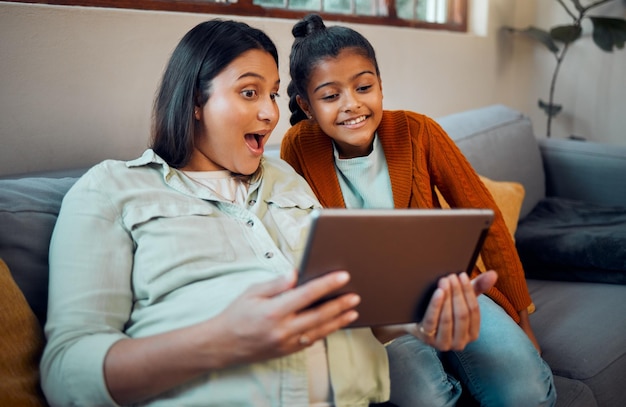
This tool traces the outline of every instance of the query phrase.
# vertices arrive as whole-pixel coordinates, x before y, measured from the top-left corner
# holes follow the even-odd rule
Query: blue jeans
[[[401,407],[432,406],[455,406],[461,396],[462,391],[467,390],[480,406],[514,407],[553,406],[556,401],[556,393],[550,368],[541,357],[525,333],[503,309],[485,295],[478,297],[481,314],[481,326],[479,339],[471,343],[462,351],[439,352],[410,335],[398,338],[387,346],[390,366],[391,390],[391,402]]]

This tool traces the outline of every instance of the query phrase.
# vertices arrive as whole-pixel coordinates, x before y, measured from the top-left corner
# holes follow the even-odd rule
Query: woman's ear
[[[308,103],[302,98],[301,99],[300,95],[296,95],[296,101],[299,106],[309,119],[313,118],[312,117],[312,115],[310,112],[310,107]]]
[[[202,110],[200,107],[196,106],[195,105],[194,112],[194,116],[197,121],[200,121],[202,117]]]

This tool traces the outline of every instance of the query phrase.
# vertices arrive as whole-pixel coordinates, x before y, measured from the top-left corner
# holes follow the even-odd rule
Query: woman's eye
[[[280,94],[276,92],[272,93],[270,95],[271,100],[275,100],[280,97]]]
[[[360,92],[365,92],[372,88],[372,85],[364,85],[366,86],[361,86],[357,87],[357,91]]]
[[[256,91],[254,90],[245,90],[240,93],[246,98],[252,98],[256,96]]]

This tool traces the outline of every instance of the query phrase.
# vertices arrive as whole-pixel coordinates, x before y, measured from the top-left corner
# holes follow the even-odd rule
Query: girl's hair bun
[[[292,29],[292,33],[295,38],[302,38],[307,36],[314,32],[324,30],[326,27],[322,19],[319,15],[315,14],[309,14],[296,23]]]

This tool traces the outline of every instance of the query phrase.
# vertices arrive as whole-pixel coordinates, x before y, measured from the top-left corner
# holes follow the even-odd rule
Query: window
[[[467,31],[467,0],[170,0],[144,0],[128,1],[100,0],[54,1],[19,0],[13,2],[122,8],[153,10],[195,12],[214,14],[224,14],[298,19],[310,12],[315,12],[321,15],[325,20],[357,23],[425,28],[455,31]]]

